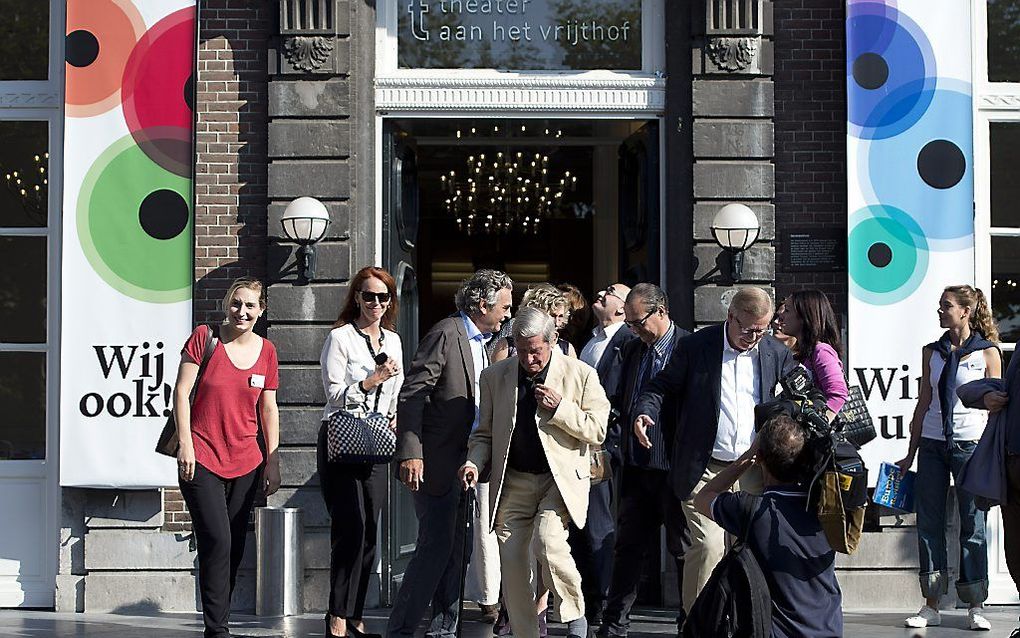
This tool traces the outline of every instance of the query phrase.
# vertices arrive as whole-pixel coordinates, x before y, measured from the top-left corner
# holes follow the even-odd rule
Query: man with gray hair
[[[515,638],[538,638],[538,620],[535,612],[531,554],[532,538],[544,583],[555,591],[559,618],[567,624],[567,638],[589,638],[580,576],[568,546],[568,523],[585,527],[589,497],[591,448],[604,442],[610,405],[594,368],[555,349],[556,327],[550,315],[531,307],[519,311],[512,330],[517,354],[486,369],[480,377],[480,424],[470,437],[467,459],[459,471],[465,491],[476,483],[482,467],[491,467],[488,509],[500,547],[504,599]]]
[[[409,563],[391,613],[387,632],[390,637],[411,636],[431,602],[431,623],[425,635],[431,638],[453,637],[456,632],[465,531],[459,514],[466,503],[456,473],[465,460],[468,436],[478,423],[479,374],[489,364],[484,345],[510,314],[512,280],[503,272],[481,269],[462,285],[454,297],[459,312],[438,322],[420,341],[401,388],[397,413],[397,450],[395,455],[400,479],[413,493],[419,526],[415,553]]]
[[[646,386],[635,404],[633,429],[639,443],[650,450],[654,445],[648,430],[657,426],[664,399],[668,397],[676,401],[679,407],[670,459],[669,484],[682,503],[690,534],[690,545],[685,552],[682,592],[684,610],[688,612],[725,550],[725,533],[711,518],[696,510],[692,499],[710,480],[744,454],[754,439],[754,406],[772,399],[779,379],[796,365],[789,350],[767,333],[773,312],[772,299],[766,291],[756,286],[738,289],[730,301],[726,322],[705,328],[681,340],[673,351],[668,364]],[[740,477],[737,489],[761,494],[762,479],[759,471],[752,470]]]

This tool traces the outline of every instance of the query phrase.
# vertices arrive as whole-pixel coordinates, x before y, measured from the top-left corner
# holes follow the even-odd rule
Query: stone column
[[[373,191],[371,161],[355,161],[356,157],[371,158],[371,104],[371,61],[363,73],[358,46],[371,52],[372,32],[355,26],[374,23],[374,7],[359,0],[328,0],[334,12],[313,21],[296,19],[296,9],[319,4],[318,0],[278,0],[281,6],[280,27],[270,57],[268,149],[268,224],[267,275],[269,281],[268,335],[278,349],[280,359],[281,459],[282,488],[268,500],[270,505],[300,507],[304,515],[306,572],[304,597],[306,610],[323,610],[327,604],[329,555],[328,518],[319,491],[315,465],[315,446],[324,400],[318,361],[322,343],[337,316],[347,290],[346,283],[372,250],[371,240]],[[331,222],[326,237],[316,246],[317,264],[314,282],[298,281],[295,257],[297,246],[285,237],[279,220],[287,204],[298,196],[313,196],[328,206]]]
[[[749,205],[759,217],[761,228],[760,240],[746,252],[741,284],[752,283],[770,287],[775,277],[775,251],[772,245],[775,235],[774,195],[774,117],[772,1],[764,0],[759,7],[753,2],[730,3],[717,0],[705,0],[695,4],[694,23],[704,35],[694,41],[693,119],[694,273],[694,322],[700,325],[724,320],[733,288],[729,257],[714,242],[710,228],[713,215],[724,203],[739,202]],[[733,14],[708,20],[704,17],[720,10],[720,5],[742,10],[749,7],[758,18],[744,20]]]

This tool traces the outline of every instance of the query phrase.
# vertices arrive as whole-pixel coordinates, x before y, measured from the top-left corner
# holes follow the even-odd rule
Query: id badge
[[[266,379],[265,375],[256,374],[252,374],[249,380],[250,386],[254,388],[264,389]]]

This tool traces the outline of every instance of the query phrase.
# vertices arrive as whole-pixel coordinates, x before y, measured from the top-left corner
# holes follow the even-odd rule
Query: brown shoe
[[[478,604],[478,606],[481,612],[481,616],[480,621],[489,624],[494,624],[497,619],[499,610],[497,605]]]

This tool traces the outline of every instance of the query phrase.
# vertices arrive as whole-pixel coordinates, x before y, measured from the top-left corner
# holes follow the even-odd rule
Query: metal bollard
[[[262,507],[256,509],[255,521],[256,539],[256,616],[289,616],[303,613],[303,551],[303,531],[300,508]]]

